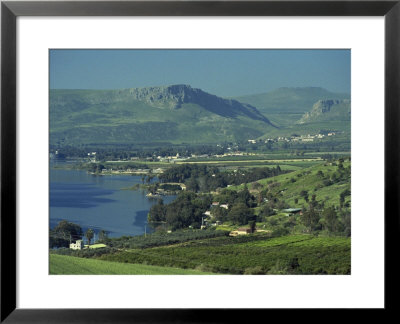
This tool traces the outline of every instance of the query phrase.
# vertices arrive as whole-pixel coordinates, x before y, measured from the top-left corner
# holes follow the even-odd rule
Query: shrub
[[[266,274],[266,271],[261,268],[263,267],[259,266],[255,266],[257,267],[249,267],[245,269],[244,274],[247,275],[259,275]]]
[[[273,237],[277,237],[284,236],[288,234],[289,234],[289,230],[286,228],[280,227],[278,228],[273,231],[271,236]]]

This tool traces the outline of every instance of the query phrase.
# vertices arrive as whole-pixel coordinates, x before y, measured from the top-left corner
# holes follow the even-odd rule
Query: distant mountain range
[[[59,143],[69,144],[96,143],[147,143],[151,142],[192,143],[212,143],[226,141],[233,141],[251,138],[257,138],[275,127],[270,121],[253,106],[233,99],[224,99],[186,85],[172,85],[170,86],[124,89],[118,90],[50,90],[50,140],[52,144]]]
[[[186,85],[167,86],[110,90],[50,90],[50,143],[67,145],[94,144],[123,144],[170,143],[174,144],[187,143],[217,143],[260,138],[268,136],[290,133],[315,132],[319,129],[338,129],[350,133],[350,104],[349,95],[330,92],[326,89],[314,87],[302,88],[281,88],[268,93],[238,97],[234,99],[225,99]]]

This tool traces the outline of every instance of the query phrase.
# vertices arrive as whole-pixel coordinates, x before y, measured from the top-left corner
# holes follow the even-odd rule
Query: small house
[[[291,215],[299,213],[301,214],[302,209],[300,208],[287,208],[289,209],[285,209],[282,211],[290,214],[288,215]]]
[[[84,248],[84,245],[83,240],[77,240],[76,243],[70,243],[70,249],[76,250],[80,250]]]
[[[238,231],[238,235],[244,235],[249,234],[251,233],[251,229],[249,228],[238,228],[237,233]]]
[[[237,228],[239,229],[230,232],[229,235],[230,236],[246,235],[251,233],[251,229],[249,228]]]

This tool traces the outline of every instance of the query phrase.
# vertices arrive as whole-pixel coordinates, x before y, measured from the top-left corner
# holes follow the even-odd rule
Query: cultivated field
[[[110,254],[103,254],[100,259],[125,263],[144,263],[161,266],[199,269],[218,273],[241,274],[350,274],[350,251],[351,239],[343,237],[316,237],[312,235],[303,234],[272,238],[266,233],[237,237],[221,237],[197,240],[169,246],[141,249],[132,249]]]

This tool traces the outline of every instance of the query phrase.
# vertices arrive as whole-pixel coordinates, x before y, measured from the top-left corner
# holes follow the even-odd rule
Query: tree
[[[302,190],[300,193],[300,196],[303,197],[306,202],[308,202],[309,198],[308,200],[308,192],[306,190]]]
[[[275,214],[274,210],[268,205],[264,205],[261,209],[261,211],[259,215],[260,216],[264,218],[267,217],[271,216]]]
[[[351,235],[351,215],[350,211],[344,211],[342,214],[342,219],[344,227],[344,231],[347,236],[350,237]]]
[[[186,184],[186,189],[190,191],[197,192],[199,190],[199,186],[195,178],[193,177],[192,177],[188,179],[185,184]]]
[[[82,231],[81,227],[77,224],[71,223],[65,220],[61,220],[58,224],[54,229],[55,232],[59,234],[64,234],[67,236],[71,235],[74,239],[78,239],[82,237]]]
[[[165,221],[166,213],[167,208],[164,205],[163,201],[162,199],[158,199],[156,204],[152,206],[151,207],[148,214],[148,222],[151,223],[155,222],[153,223],[163,222]]]
[[[83,233],[81,227],[77,224],[71,223],[65,220],[63,220],[58,223],[56,227],[50,230],[50,238],[49,242],[50,244],[50,248],[55,247],[69,247],[70,242],[78,240],[82,238]]]
[[[99,235],[99,240],[103,242],[107,240],[108,238],[108,232],[104,230],[100,230]]]
[[[340,207],[342,208],[344,205],[345,200],[346,196],[350,196],[351,194],[350,190],[349,189],[345,189],[344,191],[340,193]]]
[[[310,210],[304,210],[301,216],[301,222],[307,227],[308,227],[309,232],[313,231],[319,223],[320,217],[319,213],[313,208],[310,205]]]
[[[93,230],[89,228],[86,232],[85,235],[88,241],[88,245],[90,245],[91,241],[91,240],[94,236],[94,232]]]
[[[242,191],[238,192],[238,197],[236,200],[237,203],[243,203],[249,207],[253,207],[254,201],[254,196],[251,195],[246,185],[245,187]]]
[[[248,223],[249,221],[254,220],[254,215],[252,209],[249,208],[246,204],[242,203],[239,203],[234,205],[229,213],[228,218],[234,223],[240,225],[244,225]]]
[[[214,208],[213,209],[212,214],[215,218],[217,220],[223,222],[225,221],[228,213],[228,210],[224,208],[218,207]]]
[[[314,194],[313,193],[310,204],[312,207],[312,208],[316,208],[318,204],[318,202],[316,200],[316,195]]]
[[[249,222],[250,228],[251,233],[254,233],[256,230],[256,222],[253,220]]]
[[[334,207],[329,207],[325,209],[322,214],[324,219],[324,227],[330,232],[334,232],[337,230],[338,220],[336,212]]]

